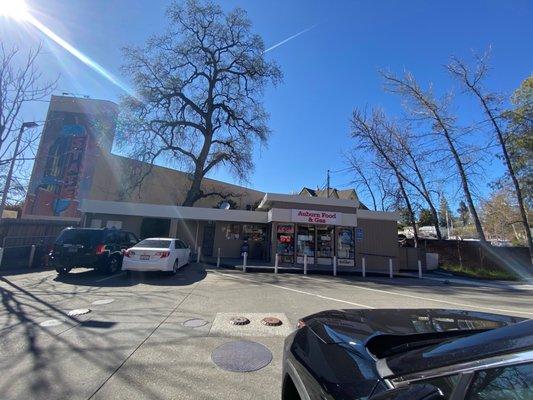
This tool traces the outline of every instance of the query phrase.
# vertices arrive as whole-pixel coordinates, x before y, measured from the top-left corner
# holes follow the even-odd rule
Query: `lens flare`
[[[12,18],[18,21],[23,21],[27,19],[29,15],[28,9],[26,4],[24,0],[0,0],[0,15],[7,17]]]
[[[14,19],[22,22],[31,24],[48,38],[54,42],[103,77],[120,88],[131,96],[137,97],[132,89],[122,82],[102,66],[83,53],[58,35],[34,17],[28,8],[24,0],[0,0],[0,15]]]

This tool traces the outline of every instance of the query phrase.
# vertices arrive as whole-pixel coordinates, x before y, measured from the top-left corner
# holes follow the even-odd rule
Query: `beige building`
[[[298,195],[268,193],[211,179],[204,179],[201,186],[204,192],[216,192],[222,195],[202,198],[192,207],[181,207],[190,184],[188,173],[159,166],[153,166],[111,153],[115,129],[117,108],[115,104],[107,101],[53,95],[31,179],[23,218],[78,218],[82,226],[93,227],[121,228],[131,231],[141,237],[168,236],[181,238],[196,252],[206,259],[213,259],[220,253],[221,257],[229,262],[237,262],[245,251],[251,264],[273,265],[277,257],[280,265],[299,268],[306,262],[310,269],[332,269],[335,262],[339,269],[351,270],[360,269],[364,258],[368,271],[386,271],[392,259],[394,269],[398,269],[397,214],[369,211],[360,203],[355,190],[313,190],[305,187]]]

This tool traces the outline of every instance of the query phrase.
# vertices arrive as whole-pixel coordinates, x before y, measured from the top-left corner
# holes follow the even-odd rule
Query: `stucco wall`
[[[146,164],[127,158],[107,153],[102,155],[98,161],[92,179],[92,184],[89,199],[97,200],[120,201],[166,205],[180,205],[184,200],[190,183],[186,174],[177,170],[156,166],[151,171],[144,180],[141,187],[131,190],[134,171],[138,171],[142,168],[146,168]],[[230,195],[230,199],[234,201],[239,209],[245,209],[262,199],[264,193],[262,192],[210,179],[203,179],[202,188],[205,192],[217,191]],[[220,196],[212,196],[198,200],[195,204],[198,207],[215,207],[221,200]]]
[[[398,252],[397,225],[396,221],[365,219],[358,218],[358,228],[363,229],[363,241],[356,241],[356,263],[359,271],[361,267],[361,258],[365,256],[367,271],[383,272],[387,272],[389,268],[389,258],[393,258],[393,267],[394,271],[398,271]]]

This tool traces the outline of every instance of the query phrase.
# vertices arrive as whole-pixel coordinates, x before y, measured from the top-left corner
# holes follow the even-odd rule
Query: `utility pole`
[[[330,196],[330,171],[328,168],[327,173],[327,198],[331,197]]]
[[[21,140],[23,133],[26,128],[33,128],[38,126],[38,124],[34,122],[24,122],[21,127],[16,141],[13,156],[11,160],[10,165],[6,179],[0,205],[0,218],[2,218],[3,212],[6,204],[11,181],[14,168],[16,161]]]

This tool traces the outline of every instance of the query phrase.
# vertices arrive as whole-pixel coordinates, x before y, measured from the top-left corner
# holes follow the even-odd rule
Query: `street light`
[[[5,184],[0,205],[0,218],[3,218],[3,213],[7,199],[8,194],[12,177],[13,171],[18,153],[20,143],[23,133],[25,129],[29,129],[37,127],[38,125],[37,123],[32,121],[33,122],[24,122],[21,126],[16,142],[14,151],[13,156],[11,160],[9,170],[7,175]]]

